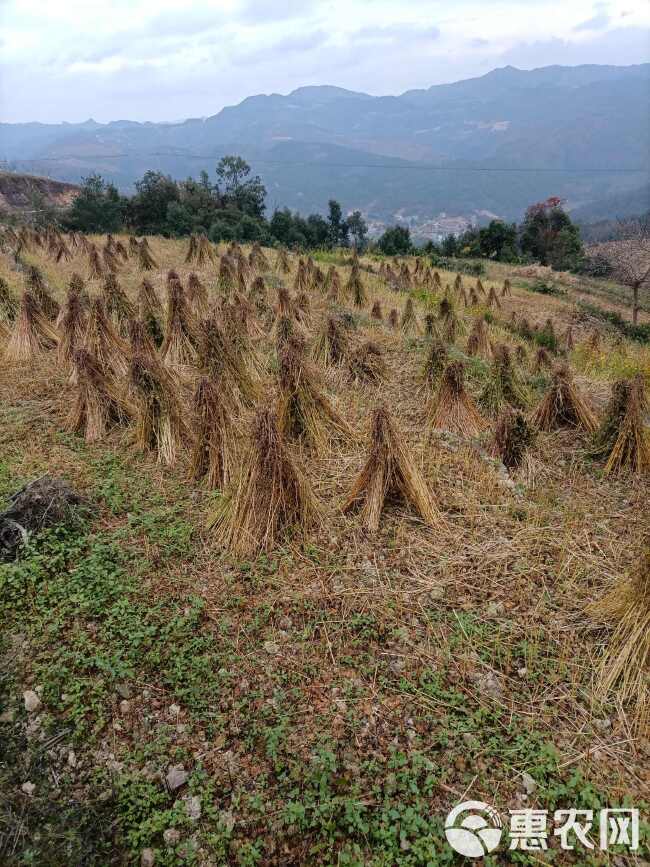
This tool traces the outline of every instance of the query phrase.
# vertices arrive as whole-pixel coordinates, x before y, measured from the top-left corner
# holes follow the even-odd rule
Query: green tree
[[[218,182],[217,189],[222,201],[223,206],[237,209],[251,217],[259,219],[263,218],[265,207],[266,189],[259,176],[249,177],[251,169],[248,163],[242,157],[229,155],[222,158],[217,166],[216,171]]]
[[[520,244],[522,251],[541,263],[559,270],[577,268],[584,257],[583,248],[578,227],[573,224],[569,216],[561,207],[561,200],[555,196],[545,201],[537,203],[529,207],[520,230]]]
[[[362,250],[366,247],[367,243],[368,226],[360,211],[356,210],[348,217],[347,222],[349,232],[353,239],[353,245],[358,250]]]
[[[502,261],[512,261],[516,259],[517,253],[517,229],[515,224],[508,224],[498,220],[492,220],[487,226],[480,229],[478,235],[478,244],[481,256]]]
[[[106,182],[99,174],[92,174],[82,180],[81,192],[77,195],[63,221],[67,229],[92,233],[118,232],[122,226],[126,207],[126,200],[120,196],[116,187],[111,183]]]
[[[412,250],[412,246],[409,227],[400,226],[394,226],[387,228],[377,242],[380,250],[386,255],[408,255]]]
[[[169,235],[171,232],[168,220],[168,209],[171,204],[180,202],[180,192],[179,185],[169,176],[157,171],[147,171],[142,178],[135,183],[136,193],[130,201],[128,215],[130,225],[140,234],[154,234]]]
[[[348,225],[342,216],[342,208],[338,201],[331,199],[328,203],[328,215],[330,244],[332,247],[348,245]]]

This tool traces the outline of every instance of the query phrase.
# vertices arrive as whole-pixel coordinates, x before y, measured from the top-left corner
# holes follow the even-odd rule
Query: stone
[[[276,655],[280,653],[280,649],[278,645],[274,642],[270,641],[266,641],[263,645],[265,651],[271,655]]]
[[[75,753],[73,750],[69,750],[67,756],[67,762],[70,767],[75,768],[77,767],[77,758]]]
[[[124,715],[128,714],[130,711],[130,702],[124,698],[120,703],[119,706],[120,713]]]
[[[36,786],[32,782],[28,781],[23,783],[21,787],[22,792],[29,796],[32,796],[35,790]]]
[[[178,764],[170,767],[166,776],[166,781],[168,786],[171,791],[175,791],[181,787],[187,782],[188,776],[187,772],[182,764]]]
[[[141,867],[153,867],[155,860],[155,854],[154,850],[150,848],[146,848],[141,851],[140,863]]]
[[[181,708],[176,704],[172,704],[169,708],[169,714],[173,716],[177,716],[180,714]]]
[[[521,775],[525,791],[527,795],[531,795],[535,792],[537,788],[537,784],[530,774],[524,771]]]
[[[12,707],[0,714],[0,723],[5,723],[5,724],[14,722],[15,716],[15,711]]]
[[[202,811],[200,796],[190,796],[185,799],[185,808],[189,819],[193,821],[200,819]]]
[[[163,833],[163,839],[167,847],[171,847],[176,846],[180,840],[180,833],[177,829],[173,828],[167,828]]]
[[[23,693],[24,705],[27,712],[32,713],[38,711],[40,708],[42,703],[37,693],[33,690],[28,690]]]

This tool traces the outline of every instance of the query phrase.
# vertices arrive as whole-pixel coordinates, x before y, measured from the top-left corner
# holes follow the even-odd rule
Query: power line
[[[613,174],[627,174],[648,173],[648,167],[626,168],[570,168],[524,167],[435,166],[427,164],[412,164],[330,163],[314,161],[296,161],[264,160],[252,159],[254,165],[265,165],[333,168],[429,171],[433,172],[502,173]],[[204,155],[187,153],[147,152],[149,153],[125,153],[98,155],[94,158],[76,154],[64,154],[59,156],[27,159],[15,159],[10,162],[39,164],[45,162],[59,162],[66,159],[94,159],[98,161],[109,159],[152,157],[182,158],[196,160],[215,160],[220,158],[219,154]]]

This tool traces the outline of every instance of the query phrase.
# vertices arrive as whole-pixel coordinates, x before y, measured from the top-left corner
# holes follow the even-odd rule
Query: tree
[[[130,201],[128,212],[129,223],[139,234],[157,234],[166,235],[170,234],[170,227],[168,221],[168,209],[171,204],[180,201],[180,189],[178,184],[169,176],[157,171],[150,170],[135,184],[136,193]]]
[[[224,207],[232,207],[254,218],[262,219],[265,208],[266,189],[259,176],[249,177],[251,169],[248,163],[242,157],[229,155],[222,158],[216,168],[216,172],[218,179],[217,189]]]
[[[576,268],[582,260],[584,255],[578,227],[572,223],[571,219],[562,208],[562,201],[557,197],[551,197],[545,201],[534,204],[528,208],[520,232],[520,245],[523,252],[545,265],[549,265],[558,270]]]
[[[598,246],[595,253],[609,264],[614,278],[632,291],[632,323],[637,326],[639,312],[641,308],[640,294],[643,289],[650,287],[650,213],[639,219],[619,221],[618,239]]]
[[[331,246],[347,246],[348,242],[348,224],[343,220],[341,206],[338,201],[331,199],[328,203],[328,217],[330,236],[330,242]]]
[[[388,227],[378,241],[378,246],[382,253],[389,256],[402,255],[408,255],[412,250],[412,246],[409,227],[400,226]]]
[[[354,247],[358,250],[363,250],[367,243],[368,226],[359,210],[356,210],[348,217],[347,222],[349,233],[352,235]]]
[[[98,233],[117,232],[122,227],[126,205],[126,200],[120,196],[115,186],[107,182],[98,174],[93,174],[82,180],[81,192],[75,198],[63,222],[68,229],[91,233]]]
[[[502,261],[512,261],[516,259],[517,253],[517,229],[515,224],[507,224],[500,220],[492,220],[487,226],[480,229],[478,235],[478,245],[481,256]]]

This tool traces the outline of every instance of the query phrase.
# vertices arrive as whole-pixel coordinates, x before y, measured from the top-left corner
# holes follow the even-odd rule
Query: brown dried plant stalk
[[[461,436],[476,436],[486,428],[486,422],[478,410],[474,401],[465,388],[464,379],[465,370],[462,361],[455,361],[450,363],[445,367],[437,394],[431,400],[428,409],[428,420],[432,429],[448,430]]]
[[[578,428],[590,433],[596,431],[597,422],[590,408],[574,384],[570,370],[567,365],[561,365],[554,371],[551,385],[533,415],[533,422],[541,431],[551,431],[563,428]]]

